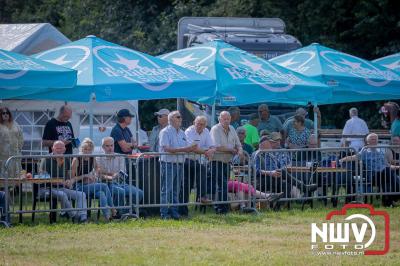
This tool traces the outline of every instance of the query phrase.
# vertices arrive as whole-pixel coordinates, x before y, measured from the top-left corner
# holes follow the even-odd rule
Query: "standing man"
[[[161,130],[159,137],[159,151],[162,153],[171,153],[171,155],[162,154],[160,158],[161,166],[161,204],[175,204],[179,203],[179,197],[183,176],[183,169],[186,155],[174,154],[183,152],[187,153],[196,151],[199,145],[195,144],[189,146],[184,132],[180,128],[182,124],[182,118],[179,111],[174,111],[168,114],[168,126]],[[178,220],[180,217],[177,206],[168,207],[163,205],[160,209],[161,217],[163,219],[168,219],[172,218]]]
[[[206,204],[211,203],[211,200],[206,197],[210,192],[210,180],[207,179],[207,160],[211,159],[215,151],[214,145],[212,141],[211,136],[207,128],[207,118],[204,116],[197,116],[194,121],[195,124],[186,129],[185,133],[188,145],[198,144],[198,148],[193,152],[195,153],[188,156],[185,163],[185,178],[183,182],[183,189],[181,192],[182,199],[181,201],[185,203],[188,202],[190,191],[196,183],[197,190],[197,194],[200,198],[200,202]],[[188,210],[187,206],[180,206],[179,210],[181,215],[188,215]]]
[[[74,134],[72,126],[69,121],[72,116],[72,111],[71,107],[67,105],[63,105],[59,110],[59,115],[55,118],[50,119],[46,124],[43,135],[42,140],[43,138],[43,146],[49,147],[49,153],[52,153],[52,148],[53,144],[57,141],[62,141],[65,145],[66,150],[65,154],[73,154],[73,146],[72,142],[74,139]]]
[[[280,132],[282,129],[282,124],[278,117],[270,115],[269,109],[267,105],[265,104],[260,104],[258,108],[258,112],[260,120],[259,124],[258,125],[258,131],[261,132],[262,130],[266,130],[270,133],[275,132]]]
[[[246,137],[244,141],[247,144],[251,146],[256,149],[258,148],[259,139],[260,139],[257,127],[259,123],[259,119],[258,115],[254,113],[250,115],[249,122],[243,126],[245,128],[246,132]]]
[[[160,109],[159,111],[154,113],[155,116],[157,116],[158,125],[154,126],[151,132],[149,139],[150,151],[153,152],[158,152],[159,150],[159,135],[160,131],[168,125],[168,114],[171,112],[167,109]]]
[[[346,141],[350,142],[349,147],[354,148],[357,153],[365,144],[364,142],[364,138],[369,132],[368,126],[364,120],[358,117],[358,110],[354,107],[349,110],[349,113],[350,119],[346,121],[346,123],[343,129],[342,135],[363,135],[363,137],[357,138],[342,138],[342,144]]]
[[[212,182],[217,182],[217,192],[219,201],[227,201],[227,197],[228,191],[227,184],[230,174],[230,162],[234,155],[238,154],[241,157],[243,157],[243,149],[235,130],[230,124],[231,117],[228,111],[222,111],[219,116],[219,123],[212,127],[210,133],[214,144],[215,144],[217,153],[213,157],[211,164],[211,170]],[[226,214],[228,211],[228,204],[219,204],[216,206],[216,214]]]
[[[126,154],[131,154],[133,149],[137,147],[136,143],[133,138],[133,135],[128,127],[131,123],[133,115],[128,109],[120,109],[117,114],[117,124],[113,128],[110,135],[114,140],[115,153]]]
[[[229,107],[228,110],[229,114],[230,112],[231,118],[231,124],[236,130],[240,125],[241,127],[240,114],[240,108],[236,106],[232,107]]]

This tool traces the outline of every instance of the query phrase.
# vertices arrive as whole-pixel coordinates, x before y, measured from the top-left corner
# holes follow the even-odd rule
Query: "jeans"
[[[89,200],[95,199],[93,198],[99,199],[99,203],[100,207],[110,207],[108,208],[102,209],[103,216],[108,220],[111,216],[111,210],[109,209],[113,207],[113,203],[110,190],[109,189],[107,185],[103,183],[95,183],[87,184],[77,183],[75,188],[79,191],[82,191],[86,193],[88,197],[88,201]]]
[[[70,200],[71,199],[76,201],[76,208],[88,209],[87,208],[86,194],[84,192],[60,187],[56,187],[58,188],[52,188],[51,191],[51,195],[52,197],[56,197],[58,201],[60,201],[62,210],[63,209],[72,209],[72,204]],[[79,219],[86,220],[87,218],[87,211],[85,210],[80,210],[76,211],[69,211],[67,212],[70,217],[74,217],[77,216],[81,218]],[[50,189],[42,189],[38,192],[41,194],[49,193]]]
[[[120,183],[114,182],[108,184],[111,191],[113,200],[114,206],[118,207],[125,206],[129,206],[130,196],[131,194],[132,202],[132,207],[136,204],[141,202],[143,198],[143,192],[142,190],[135,187],[135,186],[124,183]],[[125,208],[127,209],[119,209],[120,213],[124,214],[129,212],[129,209]]]
[[[177,163],[161,162],[161,196],[160,200],[161,204],[175,204],[179,203],[179,197],[180,189],[183,177],[183,163]],[[177,206],[170,206],[172,207],[162,206],[160,210],[161,217],[169,217],[170,215],[175,216],[179,216]]]
[[[2,191],[0,191],[0,220],[5,221],[3,220],[8,220],[10,219],[6,219],[6,203],[5,199],[6,193]]]
[[[230,174],[230,164],[219,161],[212,161],[211,164],[211,178],[212,186],[216,185],[218,200],[219,201],[227,201],[228,197],[228,189],[227,184]],[[226,204],[219,204],[214,207],[221,212],[227,212],[230,205]]]

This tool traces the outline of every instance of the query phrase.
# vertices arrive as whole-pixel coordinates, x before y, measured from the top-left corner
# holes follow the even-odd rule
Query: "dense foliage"
[[[316,42],[368,59],[372,59],[400,51],[400,1],[392,0],[287,0],[283,1],[261,0],[154,0],[35,0],[0,0],[0,23],[50,22],[73,41],[92,34],[113,42],[155,55],[176,49],[176,29],[179,18],[186,16],[231,16],[254,17],[279,17],[287,23],[287,32],[295,36],[305,45]],[[342,127],[347,116],[348,104],[323,107],[324,123]],[[370,126],[377,127],[378,108],[382,103],[368,103],[356,104],[360,109],[362,116],[370,121]],[[146,128],[150,127],[152,111],[164,104],[159,101],[141,102],[143,124]],[[174,101],[170,101],[165,104],[173,105]]]

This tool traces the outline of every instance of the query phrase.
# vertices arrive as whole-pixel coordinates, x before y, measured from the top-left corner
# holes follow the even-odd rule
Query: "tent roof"
[[[0,24],[0,48],[6,50],[27,55],[30,55],[56,47],[71,41],[66,37],[52,25],[48,23],[35,23],[33,24]]]

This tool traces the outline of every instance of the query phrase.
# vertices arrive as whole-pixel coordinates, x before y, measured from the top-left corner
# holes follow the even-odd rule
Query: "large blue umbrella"
[[[36,58],[77,70],[78,78],[76,87],[61,92],[35,95],[29,99],[41,99],[75,101],[87,102],[94,94],[97,101],[134,100],[178,98],[210,96],[214,92],[215,81],[204,76],[157,58],[101,39],[94,36],[89,36],[80,40],[34,55]]]
[[[306,104],[309,102],[317,102],[330,98],[329,89],[326,85],[258,57],[228,44],[220,40],[216,40],[197,46],[175,51],[158,57],[173,63],[195,71],[217,81],[215,97],[196,99],[200,102],[210,104],[216,103],[222,106],[241,105],[263,102],[272,102],[298,104]]]
[[[40,60],[27,56],[0,49],[0,99],[9,99],[28,95],[40,92],[48,92],[57,90],[63,88],[72,88],[76,83],[76,71],[62,67]]]
[[[373,60],[372,62],[379,64],[385,67],[395,71],[400,72],[400,53],[395,53],[397,54],[394,54],[377,59]]]
[[[332,89],[332,97],[324,101],[318,102],[321,104],[327,104],[364,101],[373,100],[380,100],[400,98],[400,75],[378,64],[344,53],[314,43],[310,45],[286,54],[274,58],[269,61],[279,64],[284,67],[325,83]]]

